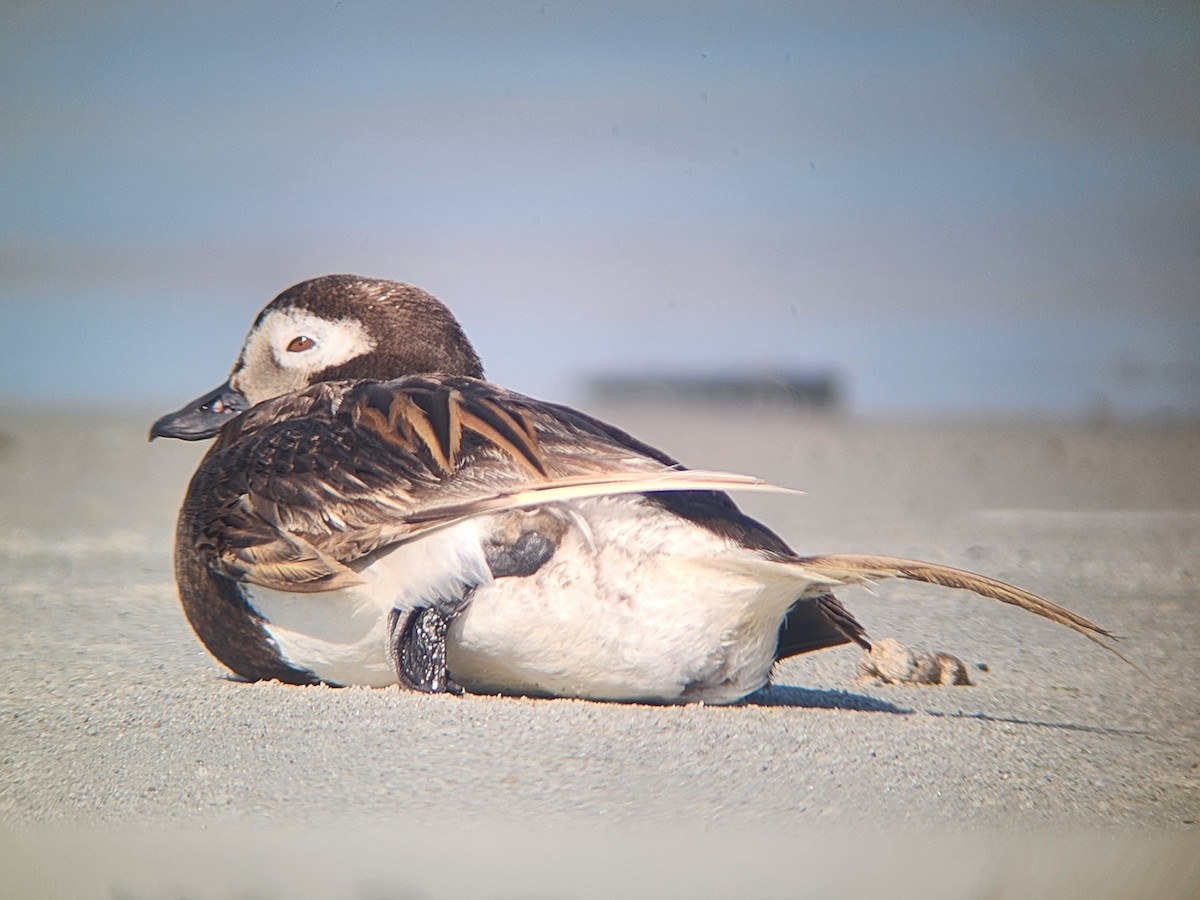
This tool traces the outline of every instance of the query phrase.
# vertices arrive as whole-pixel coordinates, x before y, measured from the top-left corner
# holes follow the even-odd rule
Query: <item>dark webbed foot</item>
[[[432,607],[407,611],[393,610],[389,613],[387,653],[401,686],[429,693],[461,693],[461,689],[449,676],[446,664],[446,645],[445,636],[450,621]]]
[[[446,660],[446,635],[450,622],[467,607],[477,584],[460,583],[461,591],[450,591],[432,599],[433,606],[404,611],[393,609],[388,618],[387,656],[400,684],[411,689],[432,693],[450,692],[461,693],[463,689],[449,677]],[[542,509],[532,513],[522,512],[508,515],[482,548],[493,578],[526,577],[538,571],[554,554],[565,525],[560,518]]]

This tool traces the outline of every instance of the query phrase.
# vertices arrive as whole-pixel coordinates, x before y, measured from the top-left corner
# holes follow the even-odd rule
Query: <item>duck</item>
[[[862,554],[802,555],[736,505],[730,492],[791,490],[737,473],[691,468],[618,428],[566,405],[534,399],[486,381],[481,360],[454,314],[432,294],[407,283],[345,274],[306,279],[279,294],[255,317],[226,382],[152,424],[149,439],[213,440],[189,483],[175,529],[174,567],[182,608],[196,635],[213,657],[243,680],[307,684],[393,686],[429,693],[499,694],[645,703],[735,703],[767,685],[779,662],[790,657],[848,643],[872,650],[866,630],[836,597],[833,590],[894,577],[962,589],[1024,609],[1080,633],[1119,656],[1111,631],[1039,595],[976,573],[924,561]]]

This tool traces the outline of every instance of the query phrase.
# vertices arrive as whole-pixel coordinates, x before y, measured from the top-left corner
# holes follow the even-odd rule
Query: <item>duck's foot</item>
[[[393,609],[389,614],[387,654],[400,684],[405,687],[428,693],[462,693],[462,689],[449,677],[446,664],[446,648],[445,635],[450,621],[432,607],[405,611]]]
[[[956,657],[942,652],[916,652],[897,640],[890,638],[885,638],[874,642],[871,650],[863,654],[858,663],[858,673],[861,680],[872,680],[888,684],[927,685],[970,685],[966,664]]]

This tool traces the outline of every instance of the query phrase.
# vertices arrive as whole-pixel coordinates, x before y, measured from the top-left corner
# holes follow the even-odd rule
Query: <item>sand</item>
[[[807,497],[745,497],[742,504],[804,552],[860,551],[919,557],[978,570],[1038,591],[1115,630],[1139,672],[1075,634],[1018,610],[968,595],[898,582],[840,595],[874,635],[955,654],[967,662],[975,686],[914,688],[860,683],[855,649],[839,648],[788,661],[773,688],[736,707],[661,707],[238,683],[193,638],[176,601],[170,562],[174,514],[203,446],[144,441],[153,416],[0,414],[0,895],[70,897],[659,897],[922,896],[1193,896],[1200,884],[1200,425],[1181,423],[933,422],[867,421],[786,410],[640,407],[594,410],[694,465],[754,473],[810,492]]]

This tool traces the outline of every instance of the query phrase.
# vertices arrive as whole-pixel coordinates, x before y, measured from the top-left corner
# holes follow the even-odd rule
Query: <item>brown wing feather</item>
[[[198,470],[189,493],[211,564],[231,578],[286,590],[328,590],[356,582],[352,563],[382,548],[481,513],[613,493],[735,489],[783,490],[752,478],[684,469],[620,432],[563,407],[542,404],[482,381],[461,377],[415,376],[388,382],[330,382],[254,407],[222,434]]]

